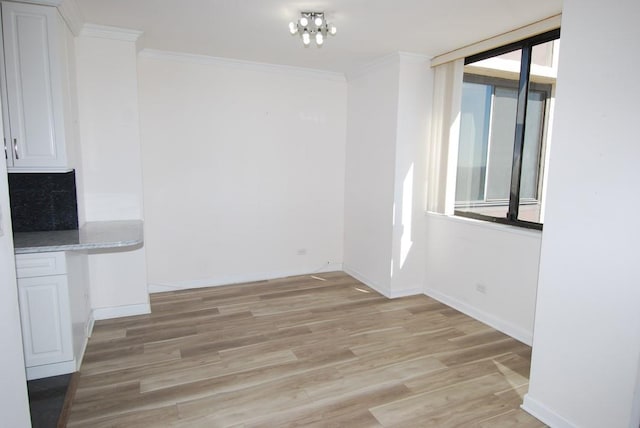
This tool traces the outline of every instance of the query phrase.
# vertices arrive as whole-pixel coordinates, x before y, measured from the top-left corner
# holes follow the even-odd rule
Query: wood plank
[[[543,428],[547,426],[527,413],[517,409],[511,409],[506,412],[489,418],[479,422],[478,425],[479,428],[509,428],[513,427],[524,428]]]
[[[347,426],[351,427],[462,426],[545,426],[518,408],[528,387],[531,348],[424,295],[389,300],[343,272],[301,276],[227,286],[175,291],[151,295],[152,314],[97,322],[78,377],[76,393],[68,414],[69,427],[157,426],[162,427],[240,427]]]
[[[173,368],[163,373],[160,373],[145,377],[141,382],[140,389],[142,393],[173,386],[184,385],[204,379],[208,379],[243,371],[257,369],[281,364],[298,360],[291,350],[286,349],[269,353],[251,355],[246,358],[222,359],[216,362],[209,364],[200,364],[194,367],[190,366],[182,369],[177,369]]]
[[[420,421],[423,426],[442,426],[447,420],[451,421],[454,414],[457,415],[456,423],[450,426],[459,426],[474,421],[475,413],[479,413],[482,418],[486,418],[485,410],[493,410],[489,403],[497,400],[493,394],[496,388],[505,388],[506,384],[501,375],[496,373],[461,382],[436,390],[414,395],[404,399],[390,402],[370,409],[378,421],[385,426],[413,426]],[[502,407],[498,413],[505,412]]]

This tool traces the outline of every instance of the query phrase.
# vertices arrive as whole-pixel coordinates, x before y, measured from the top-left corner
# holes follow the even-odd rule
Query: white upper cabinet
[[[63,92],[66,75],[66,60],[65,41],[61,39],[58,27],[61,25],[57,11],[54,7],[8,2],[1,2],[3,48],[1,70],[2,113],[5,155],[10,171],[62,171],[70,169],[65,138],[65,130]]]

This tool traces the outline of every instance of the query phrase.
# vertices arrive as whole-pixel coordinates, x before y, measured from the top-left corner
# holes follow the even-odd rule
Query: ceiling
[[[560,13],[563,0],[329,0],[317,1],[269,0],[75,0],[85,22],[144,31],[137,47],[222,57],[348,73],[355,71],[378,58],[396,51],[409,52],[434,56]],[[335,37],[329,37],[321,48],[314,46],[304,47],[299,36],[291,36],[287,24],[299,17],[299,11],[324,11],[329,22],[339,29]]]

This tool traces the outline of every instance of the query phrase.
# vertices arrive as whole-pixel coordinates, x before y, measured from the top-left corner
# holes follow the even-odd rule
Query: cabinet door
[[[73,356],[71,326],[67,279],[66,275],[50,276],[18,279],[19,300],[25,359],[25,365],[29,367],[72,360]]]
[[[65,167],[66,161],[64,148],[63,113],[60,72],[57,56],[57,35],[56,31],[57,17],[55,8],[37,5],[2,2],[2,17],[6,87],[6,107],[9,123],[3,125],[9,128],[9,133],[5,132],[6,143],[11,154],[13,166],[30,168],[47,167]]]

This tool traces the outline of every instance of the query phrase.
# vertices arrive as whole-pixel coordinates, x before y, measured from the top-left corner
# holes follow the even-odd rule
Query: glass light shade
[[[299,34],[305,47],[306,46],[310,45],[313,38],[318,47],[319,46],[323,45],[326,37],[329,35],[335,35],[337,30],[333,24],[328,23],[323,12],[305,11],[307,12],[300,12],[299,18],[295,21],[289,23],[289,30],[292,35]],[[23,0],[27,2],[32,0]]]

